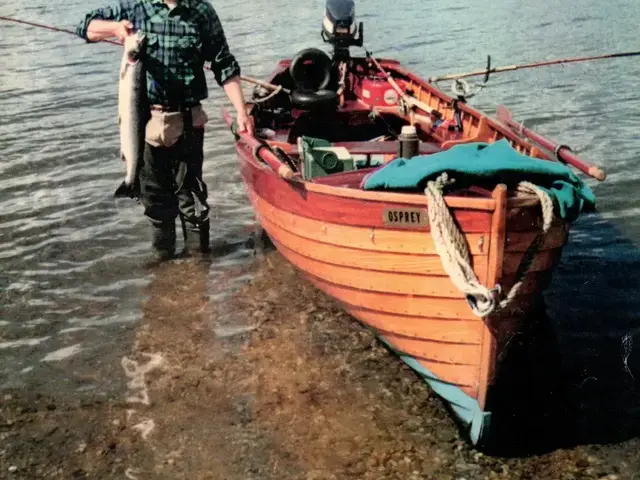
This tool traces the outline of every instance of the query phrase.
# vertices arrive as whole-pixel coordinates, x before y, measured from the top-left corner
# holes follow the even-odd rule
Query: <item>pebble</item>
[[[10,466],[8,470],[10,474],[11,473],[15,473],[18,469],[17,466]]]

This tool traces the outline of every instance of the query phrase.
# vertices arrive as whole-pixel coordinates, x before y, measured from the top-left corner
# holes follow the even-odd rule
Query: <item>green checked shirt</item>
[[[214,9],[208,0],[178,0],[177,6],[172,9],[161,0],[120,0],[118,5],[97,9],[87,14],[84,19],[77,27],[76,34],[88,41],[87,30],[90,22],[95,19],[116,21],[129,20],[136,30],[141,30],[147,37],[146,57],[145,64],[147,71],[147,87],[150,103],[171,106],[185,105],[191,107],[209,96],[203,67],[205,62],[211,62],[211,69],[218,84],[221,85],[230,78],[240,74],[240,68],[235,58],[230,52],[222,26]]]

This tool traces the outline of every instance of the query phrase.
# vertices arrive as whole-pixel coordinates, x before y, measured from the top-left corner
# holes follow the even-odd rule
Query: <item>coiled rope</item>
[[[530,269],[544,237],[549,230],[554,218],[554,208],[552,199],[545,191],[530,182],[520,182],[517,187],[517,191],[536,195],[539,199],[542,207],[543,222],[542,230],[536,237],[526,252],[516,275],[516,281],[506,297],[498,302],[498,297],[503,291],[499,284],[490,289],[482,284],[477,277],[471,265],[471,258],[465,238],[456,225],[444,199],[443,192],[445,187],[455,182],[446,172],[434,180],[428,182],[425,191],[428,201],[428,211],[431,233],[436,249],[445,270],[454,284],[466,297],[475,315],[485,317],[493,313],[497,310],[506,308],[514,299],[524,282],[524,278]]]

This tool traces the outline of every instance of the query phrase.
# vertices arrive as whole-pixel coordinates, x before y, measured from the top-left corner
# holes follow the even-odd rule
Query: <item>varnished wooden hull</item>
[[[428,225],[412,228],[391,228],[382,221],[385,209],[397,207],[427,207],[426,198],[390,193],[357,192],[361,198],[352,198],[338,187],[286,183],[267,167],[256,162],[249,150],[239,147],[239,158],[244,181],[257,218],[283,256],[294,265],[317,287],[340,302],[349,313],[370,328],[406,362],[420,374],[468,426],[471,440],[478,444],[486,432],[490,416],[487,406],[487,396],[492,385],[501,348],[518,326],[519,321],[539,297],[546,278],[555,265],[567,238],[565,225],[556,225],[548,235],[515,304],[497,318],[482,319],[473,314],[467,301],[446,274],[431,238]],[[485,284],[496,282],[509,289],[524,253],[540,230],[534,220],[539,216],[539,205],[513,200],[506,205],[506,234],[502,245],[493,244],[497,201],[470,200],[452,211],[468,241],[476,275]],[[492,266],[497,260],[502,262],[499,269]],[[496,271],[501,271],[500,277],[492,279]],[[413,204],[405,203],[411,197]]]
[[[509,305],[483,317],[475,315],[467,299],[450,278],[437,251],[428,220],[428,199],[419,188],[409,193],[363,190],[364,171],[356,171],[304,180],[296,138],[316,135],[355,154],[383,155],[387,162],[397,151],[396,141],[376,140],[389,126],[388,121],[417,126],[421,129],[419,149],[422,155],[430,155],[462,143],[507,141],[518,153],[549,162],[553,157],[496,120],[463,103],[456,104],[461,116],[460,129],[446,127],[456,118],[453,99],[390,59],[380,62],[422,106],[410,114],[404,112],[389,86],[364,59],[353,59],[350,81],[335,112],[304,117],[284,96],[274,102],[291,113],[291,120],[276,121],[277,115],[263,117],[264,123],[275,134],[266,141],[247,135],[236,135],[236,147],[242,176],[257,219],[278,249],[311,283],[341,303],[350,314],[373,331],[429,384],[451,407],[466,428],[470,441],[481,445],[490,431],[492,408],[492,390],[510,339],[523,328],[523,320],[540,306],[543,291],[567,241],[569,225],[557,217],[538,249],[517,295]],[[526,253],[541,232],[542,218],[540,199],[534,194],[520,194],[496,183],[459,189],[443,197],[455,224],[465,239],[477,280],[487,288],[500,287],[505,294],[511,290]],[[287,71],[290,61],[282,60],[267,81],[292,88]],[[382,114],[388,115],[381,130],[363,135],[362,127]],[[426,113],[435,108],[443,123],[434,122]],[[259,120],[262,107],[249,110]],[[230,115],[224,114],[228,125],[233,125]],[[283,149],[277,155],[273,147]],[[398,223],[399,211],[404,221]]]

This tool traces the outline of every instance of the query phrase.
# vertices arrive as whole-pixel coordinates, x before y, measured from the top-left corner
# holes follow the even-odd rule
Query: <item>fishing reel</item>
[[[451,87],[451,91],[458,99],[465,100],[471,98],[477,94],[486,86],[486,82],[480,85],[472,83],[460,78],[461,79],[454,79]]]
[[[488,54],[486,71],[483,83],[479,84],[473,83],[460,77],[458,78],[454,78],[451,87],[451,91],[458,100],[464,102],[476,95],[487,86],[487,84],[491,71],[491,56]]]

